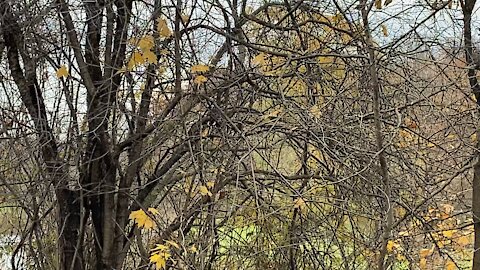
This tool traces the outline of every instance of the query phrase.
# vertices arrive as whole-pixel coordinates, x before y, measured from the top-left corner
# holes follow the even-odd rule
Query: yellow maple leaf
[[[202,84],[208,81],[207,77],[206,77],[202,75],[199,75],[195,77],[194,82],[196,84]]]
[[[150,262],[155,264],[156,269],[162,269],[166,267],[166,262],[169,258],[171,255],[166,251],[161,251],[157,252],[154,252],[150,257]]]
[[[425,258],[421,258],[419,264],[419,268],[423,270],[426,269],[427,269],[427,260]]]
[[[180,246],[175,242],[174,241],[166,240],[165,242],[171,246],[176,247],[174,248],[180,249]]]
[[[193,67],[192,65],[191,72],[194,73],[207,72],[209,69],[210,68],[206,65],[194,65]]]
[[[160,36],[166,38],[171,36],[172,35],[172,31],[170,29],[167,24],[167,21],[164,19],[158,19],[157,22],[157,30]]]
[[[152,249],[152,252],[155,253],[162,251],[167,251],[169,250],[168,246],[161,244],[156,244],[154,249]]]
[[[444,237],[451,238],[454,234],[456,231],[457,230],[446,230],[448,231],[443,231],[442,233]]]
[[[132,70],[137,66],[143,64],[145,61],[145,59],[142,54],[138,52],[134,52],[130,58],[129,62],[127,64],[127,70]]]
[[[471,243],[469,237],[467,236],[461,236],[459,237],[455,240],[457,244],[463,247],[464,246],[466,246],[470,244]]]
[[[397,249],[401,246],[395,241],[389,240],[387,243],[386,248],[388,252],[393,252],[394,249]]]
[[[56,74],[57,78],[66,77],[70,74],[69,73],[67,67],[64,65],[62,65],[56,72]]]
[[[147,35],[143,37],[138,41],[138,46],[142,52],[150,51],[153,48],[154,44],[154,37],[150,35]]]
[[[157,209],[153,208],[149,208],[147,209],[151,214],[156,215],[160,214],[159,213],[159,211]]]
[[[213,195],[208,189],[206,186],[199,186],[199,190],[200,194],[204,195],[202,196],[207,196],[207,195],[211,197]]]
[[[457,268],[454,262],[450,260],[448,260],[445,265],[445,270],[453,270],[457,269]]]
[[[213,181],[208,181],[206,184],[208,188],[213,188],[215,184],[215,182]]]
[[[148,50],[146,51],[144,51],[142,57],[143,55],[143,57],[147,63],[153,64],[157,64],[158,60],[157,62],[157,57],[152,51]]]
[[[266,65],[266,54],[262,52],[262,53],[259,54],[253,58],[252,62],[254,65],[258,65],[261,66]]]
[[[188,250],[193,253],[199,252],[198,251],[195,245],[192,245],[191,248],[190,246]]]
[[[294,205],[293,207],[294,209],[298,209],[302,211],[302,212],[306,211],[306,203],[304,199],[302,198],[298,198],[294,201]]]
[[[141,209],[136,211],[132,211],[129,216],[129,219],[134,221],[140,229],[141,228],[150,229],[155,227],[156,223]],[[158,214],[157,210],[152,208],[148,208],[149,212],[153,214]]]

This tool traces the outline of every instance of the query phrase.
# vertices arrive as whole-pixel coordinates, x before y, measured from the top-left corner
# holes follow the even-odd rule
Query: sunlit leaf
[[[156,223],[141,209],[139,210],[130,212],[129,219],[134,221],[140,229],[141,228],[150,229],[155,227],[156,225]],[[150,209],[152,209],[151,207],[148,212],[152,212]],[[159,212],[155,210],[157,214]]]

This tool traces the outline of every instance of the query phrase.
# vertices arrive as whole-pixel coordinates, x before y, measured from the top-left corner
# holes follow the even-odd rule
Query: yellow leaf
[[[161,253],[156,253],[150,256],[150,262],[155,264],[156,268],[157,269],[161,269],[165,267],[166,265],[165,255],[164,257]]]
[[[193,73],[208,72],[209,68],[207,65],[194,65],[193,67],[192,65],[191,72]]]
[[[207,77],[206,77],[202,75],[198,75],[200,76],[196,76],[194,80],[194,83],[197,84],[202,84],[208,81]]]
[[[298,69],[298,70],[300,73],[304,73],[307,72],[307,67],[305,65],[301,65]]]
[[[450,134],[446,137],[449,139],[453,139],[457,136],[454,134]]]
[[[454,234],[456,231],[457,230],[446,230],[448,231],[443,231],[442,233],[444,237],[451,238]]]
[[[151,250],[153,251],[151,252],[157,253],[155,252],[163,251],[167,251],[169,250],[168,246],[160,244],[156,244],[155,248]]]
[[[309,110],[312,115],[317,118],[320,118],[322,114],[321,111],[320,107],[315,105],[311,107],[310,110]]]
[[[395,241],[389,240],[387,243],[386,247],[388,252],[393,252],[394,249],[397,249],[401,246]]]
[[[292,208],[297,209],[298,209],[302,211],[306,210],[306,202],[302,199],[304,198],[297,198],[294,202],[294,207]]]
[[[69,73],[67,67],[64,65],[62,65],[56,72],[56,74],[57,78],[66,77],[67,77]]]
[[[180,247],[176,242],[167,240],[165,242],[170,245],[178,249],[180,249]]]
[[[449,259],[445,265],[445,270],[456,270],[457,268],[454,262],[450,260]]]
[[[427,147],[432,148],[436,147],[435,146],[435,144],[430,142],[427,144]]]
[[[134,221],[138,226],[140,228],[150,229],[155,227],[157,225],[156,224],[142,209],[135,211],[134,212],[133,210],[129,216],[129,219]],[[150,210],[149,208],[149,212],[151,212]]]
[[[193,253],[199,252],[198,251],[195,245],[192,245],[188,250]]]
[[[477,140],[477,134],[475,133],[470,136],[470,140],[473,142],[476,142]]]
[[[154,37],[150,35],[147,35],[143,37],[138,41],[138,46],[142,52],[150,51],[153,48],[154,44]]]
[[[265,52],[264,54],[263,52],[259,54],[253,58],[252,62],[255,66],[256,65],[262,66],[266,64],[266,57]]]
[[[471,243],[469,237],[467,236],[461,236],[455,240],[457,244],[463,247],[464,246],[466,246],[470,244]]]
[[[427,269],[427,260],[425,258],[421,258],[419,264],[419,268],[423,270],[426,269]]]
[[[202,196],[207,196],[207,195],[211,197],[213,195],[208,189],[206,186],[200,186],[199,189],[200,194],[204,195]]]
[[[381,26],[382,32],[385,37],[388,37],[389,33],[388,35],[388,30],[386,26],[383,24]]]
[[[145,61],[145,60],[141,53],[137,52],[134,52],[130,58],[129,62],[127,64],[127,69],[129,70],[133,70],[134,68],[135,67],[144,63]]]
[[[166,267],[166,262],[169,258],[172,255],[166,251],[155,251],[157,252],[153,252],[153,253],[150,257],[150,262],[155,264],[156,269],[162,269]]]
[[[159,213],[159,211],[157,209],[153,208],[148,208],[148,210],[151,214],[156,215],[160,214]]]
[[[208,181],[206,184],[208,188],[213,188],[215,184],[215,182],[213,181]]]
[[[169,28],[165,19],[158,19],[157,22],[157,30],[160,36],[166,38],[171,36],[172,35],[172,31]]]
[[[158,60],[157,62],[157,57],[152,51],[148,50],[143,52],[143,57],[145,60],[147,62],[151,64],[157,64]]]
[[[430,254],[431,256],[431,250],[429,249],[421,249],[419,253],[421,258],[425,258],[429,256]]]
[[[382,7],[382,0],[375,0],[375,5],[376,9],[381,9]]]
[[[189,21],[190,17],[187,15],[181,15],[182,22],[185,24],[187,24]]]

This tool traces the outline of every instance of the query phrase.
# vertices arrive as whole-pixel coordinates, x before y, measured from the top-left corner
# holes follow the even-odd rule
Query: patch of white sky
[[[456,47],[461,46],[462,38],[463,16],[457,0],[451,9],[447,8],[431,16],[432,12],[424,0],[394,0],[391,4],[379,10],[373,9],[370,15],[371,28],[375,39],[379,45],[387,47],[392,44],[408,47],[419,40],[410,36],[405,38],[406,34],[415,32],[417,36],[425,40],[437,42],[435,44]],[[189,26],[200,24],[208,25],[221,29],[227,26],[227,20],[233,25],[231,0],[187,0],[183,2],[182,14],[191,16]],[[186,49],[185,60],[194,58],[190,64],[208,63],[218,49],[225,40],[223,36],[204,29],[196,29],[190,36],[189,41],[185,38],[182,42]],[[150,33],[154,25],[152,18],[153,5],[155,0],[146,0],[143,2],[135,1],[132,20],[133,27],[129,33],[130,37]],[[60,104],[62,113],[66,117],[68,113],[68,108],[65,104],[60,84],[55,76],[55,70],[53,67],[46,70],[51,75],[47,77],[42,76],[43,83],[48,89],[44,92],[47,107],[52,113],[57,110],[56,106]],[[359,10],[352,8],[359,2],[352,0],[338,0],[336,4],[331,0],[327,1],[314,0],[307,2],[317,9],[330,15],[338,12],[337,6],[344,9],[347,19],[358,23],[360,16]],[[81,1],[70,1],[70,10],[82,43],[85,44],[85,15]],[[174,8],[175,0],[163,1],[162,17],[168,20],[169,25],[173,29]],[[79,113],[85,113],[86,91],[80,86],[72,86],[70,90],[79,91]],[[58,28],[58,18],[53,7],[51,13],[41,22],[52,29]],[[477,5],[473,17],[474,41],[479,42],[480,16]],[[70,49],[64,49],[66,55],[55,55],[55,59],[59,59],[59,64],[75,63]],[[247,6],[254,10],[267,2],[260,0],[248,0]],[[381,24],[388,29],[388,36],[383,36]],[[69,71],[79,80],[79,75],[73,68]],[[72,84],[76,84],[75,80],[69,79]],[[437,46],[432,43],[430,48]],[[241,12],[238,6],[237,13]],[[425,21],[428,16],[432,17]],[[130,53],[133,48],[129,47]]]

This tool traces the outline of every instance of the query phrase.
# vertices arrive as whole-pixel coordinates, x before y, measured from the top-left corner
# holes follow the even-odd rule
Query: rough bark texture
[[[467,71],[468,75],[468,78],[471,90],[475,96],[477,101],[477,106],[480,106],[480,86],[476,77],[475,62],[473,57],[474,49],[472,42],[471,24],[472,14],[476,1],[474,0],[466,0],[462,5],[464,28],[463,36],[464,34],[465,58],[469,67]],[[472,210],[474,225],[474,249],[473,270],[480,270],[480,150],[480,144],[477,139],[476,150],[476,160],[473,167],[474,171],[473,179]],[[480,135],[480,122],[477,127],[477,136]],[[480,114],[480,107],[478,107],[477,114],[477,119]]]

